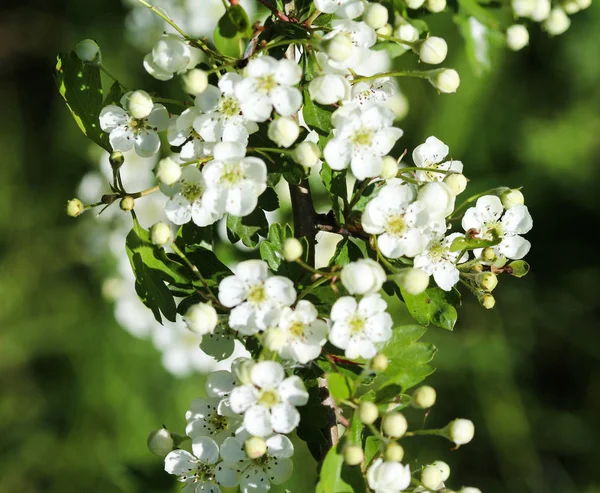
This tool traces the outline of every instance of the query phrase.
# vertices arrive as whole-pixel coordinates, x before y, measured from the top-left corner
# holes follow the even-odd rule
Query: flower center
[[[267,74],[257,78],[258,86],[258,90],[265,93],[268,93],[277,87],[277,83],[274,78],[273,74]]]
[[[210,425],[211,425],[217,430],[223,430],[227,429],[228,425],[228,421],[227,417],[219,415],[216,411],[215,414],[214,412],[209,420]]]
[[[373,141],[373,130],[369,129],[363,127],[354,133],[351,140],[355,145],[360,146],[371,146]]]
[[[254,304],[259,305],[265,302],[267,298],[263,284],[258,284],[251,287],[249,290],[247,298],[248,301]]]
[[[227,117],[232,117],[238,115],[240,112],[240,108],[237,100],[233,98],[229,97],[222,97],[219,103],[218,108],[218,112]]]
[[[214,469],[214,465],[207,464],[200,462],[198,465],[198,471],[196,475],[197,478],[196,481],[211,482],[216,482]]]
[[[232,186],[238,183],[245,178],[241,167],[239,163],[232,164],[226,164],[221,178],[221,183],[227,186]]]
[[[363,317],[357,314],[356,314],[351,317],[349,321],[350,331],[353,335],[355,335],[363,331],[365,326],[365,321]]]
[[[182,182],[180,191],[181,195],[185,198],[191,203],[201,198],[204,190],[200,184],[192,182]]]
[[[435,243],[429,250],[429,256],[432,260],[437,261],[442,260],[444,257],[444,249],[443,249],[441,244],[439,243]]]
[[[403,214],[397,214],[390,216],[387,220],[385,225],[385,229],[388,234],[395,235],[402,235],[408,228],[406,221]]]
[[[304,334],[304,324],[300,322],[295,322],[289,327],[289,331],[291,335],[295,338],[299,338],[303,336]]]
[[[260,404],[268,408],[275,406],[280,401],[275,391],[271,390],[263,390],[260,395],[258,401]]]
[[[501,225],[497,221],[493,223],[489,223],[484,226],[482,233],[483,238],[489,240],[493,240],[499,238],[503,236],[503,231]]]

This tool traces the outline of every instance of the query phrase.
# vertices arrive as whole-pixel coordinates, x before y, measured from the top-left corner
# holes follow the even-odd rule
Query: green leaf
[[[267,240],[260,243],[260,250],[261,258],[268,263],[270,269],[274,271],[278,270],[283,261],[283,245],[286,239],[294,237],[291,227],[287,224],[284,226],[278,223],[275,223],[270,226]]]
[[[313,102],[307,90],[304,90],[304,97],[303,116],[307,125],[318,133],[325,136],[329,135],[332,129],[331,117],[332,111],[326,109],[320,105]]]
[[[411,48],[405,45],[395,42],[387,41],[389,42],[384,42],[376,44],[372,49],[376,51],[387,51],[391,58],[396,58],[402,55],[411,49]]]
[[[344,462],[343,453],[343,445],[344,441],[340,441],[336,446],[331,448],[327,454],[323,463],[320,473],[320,479],[316,489],[316,493],[361,493],[366,492],[366,485],[359,466],[349,466]]]
[[[260,243],[260,236],[266,239],[268,232],[268,223],[264,211],[257,207],[250,215],[242,217],[228,215],[227,219],[228,237],[233,242],[242,241],[244,245],[251,248],[255,248]]]
[[[459,14],[454,17],[455,22],[459,27],[459,29],[465,41],[467,58],[475,74],[480,76],[489,71],[491,67],[491,62],[489,56],[490,47],[488,37],[488,28],[474,17]]]
[[[499,30],[500,28],[497,20],[490,10],[483,7],[479,4],[477,0],[458,0],[459,7],[462,12],[468,16],[474,17],[480,23],[493,30]]]
[[[403,298],[410,313],[417,322],[426,326],[431,323],[436,326],[448,330],[453,330],[457,320],[457,312],[455,306],[460,306],[460,296],[458,291],[454,290],[447,292],[438,287],[431,287],[427,289],[422,293],[418,295],[413,295],[408,293],[400,286]]]
[[[102,107],[110,105],[119,105],[123,94],[122,90],[121,85],[117,80],[112,85],[102,104]]]
[[[176,242],[181,249],[185,251],[186,247],[197,245],[210,246],[213,242],[213,227],[210,226],[206,227],[199,227],[191,221],[180,227],[177,233]]]
[[[154,245],[150,240],[149,232],[143,229],[135,217],[133,227],[126,239],[126,250],[136,279],[135,288],[140,299],[147,307],[151,309],[157,321],[162,323],[161,312],[169,321],[176,322],[176,307],[174,299],[165,282],[180,283],[185,281],[174,268],[165,262],[164,250]]]
[[[352,391],[349,383],[347,377],[339,373],[327,373],[326,376],[329,391],[333,399],[338,403],[348,399],[350,396]]]
[[[231,270],[219,260],[215,253],[199,245],[188,245],[185,251],[187,258],[192,264],[196,266],[209,287],[216,287],[224,277],[232,275]],[[201,281],[194,279],[195,286],[203,287],[204,285]]]
[[[328,450],[329,443],[324,434],[324,430],[329,426],[329,415],[328,408],[323,406],[321,394],[316,378],[305,379],[306,388],[309,394],[309,398],[307,404],[298,408],[301,418],[297,430],[298,437],[307,443],[308,448],[315,459],[321,460]]]
[[[112,151],[107,134],[101,130],[99,122],[99,115],[103,105],[103,95],[99,67],[79,60],[74,51],[68,54],[62,52],[58,55],[55,74],[55,79],[59,92],[64,99],[75,120],[83,133],[96,143],[108,151]]]
[[[471,250],[480,248],[484,248],[496,245],[501,242],[501,238],[497,238],[492,240],[487,240],[479,238],[472,238],[467,235],[455,238],[450,247],[450,251],[454,252],[466,250]]]
[[[258,207],[263,210],[271,212],[276,210],[280,207],[278,195],[273,188],[268,188],[259,196],[258,203]]]
[[[329,263],[329,265],[339,265],[343,266],[351,262],[364,257],[363,253],[359,247],[349,238],[344,238],[336,245],[336,250],[334,254]]]
[[[380,439],[373,435],[371,435],[366,437],[364,444],[365,466],[369,465],[379,451],[380,447]]]
[[[213,34],[213,40],[216,48],[221,54],[235,58],[240,58],[243,54],[248,40],[252,34],[251,22],[243,8],[239,5],[234,5],[229,7],[223,16],[221,17]]]
[[[512,276],[519,278],[523,277],[529,273],[530,267],[526,261],[522,260],[515,260],[517,261],[509,262],[508,266],[504,267],[505,271]]]

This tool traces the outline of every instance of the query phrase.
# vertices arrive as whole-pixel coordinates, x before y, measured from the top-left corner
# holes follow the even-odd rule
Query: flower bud
[[[218,316],[216,311],[212,305],[202,302],[200,302],[189,307],[183,318],[189,330],[201,335],[212,334],[214,331],[218,323]]]
[[[524,204],[524,197],[521,191],[516,189],[512,189],[505,192],[500,196],[503,207],[507,210],[518,204]]]
[[[529,42],[529,33],[526,27],[520,24],[516,24],[509,27],[506,32],[506,39],[507,45],[510,49],[514,51],[518,51],[525,47]]]
[[[398,120],[405,118],[408,113],[409,109],[409,103],[407,98],[403,93],[397,92],[390,96],[385,102],[386,106],[392,110],[394,114],[395,119]]]
[[[424,5],[425,0],[407,0],[406,3],[408,8],[413,9],[418,9]]]
[[[439,91],[443,93],[454,93],[458,88],[460,84],[460,77],[457,71],[453,69],[441,69],[432,73],[429,78],[430,83]]]
[[[457,418],[449,424],[449,438],[457,445],[463,445],[469,443],[473,439],[475,430],[473,422],[470,420]]]
[[[492,309],[495,305],[495,300],[494,296],[488,293],[485,293],[479,297],[479,301],[482,306],[486,309]]]
[[[491,247],[487,247],[482,251],[481,255],[481,259],[486,262],[492,262],[496,260],[497,256],[496,251]]]
[[[284,241],[283,248],[283,253],[284,259],[288,262],[293,262],[297,260],[302,256],[303,252],[303,247],[301,243],[298,239],[294,238],[289,238]]]
[[[369,258],[365,258],[352,262],[344,266],[340,275],[341,282],[348,292],[353,295],[356,294],[362,295],[375,293],[379,291],[382,287],[387,278],[384,270],[377,262]]]
[[[384,453],[384,461],[395,462],[401,462],[404,457],[404,450],[402,446],[395,442],[390,442],[386,447]]]
[[[396,177],[398,170],[398,166],[397,161],[394,157],[390,156],[383,156],[382,170],[380,176],[385,180],[387,180]]]
[[[150,232],[150,237],[153,244],[157,246],[163,246],[169,243],[171,239],[172,234],[171,229],[166,223],[162,222],[158,222],[151,227]]]
[[[133,118],[138,119],[146,118],[149,115],[153,108],[154,104],[150,95],[145,91],[139,90],[129,92],[124,96],[125,108]]]
[[[344,460],[348,465],[353,466],[359,465],[364,459],[364,454],[363,450],[360,446],[356,445],[346,445],[343,452],[344,456]]]
[[[256,436],[252,436],[244,442],[244,448],[247,455],[250,459],[257,459],[263,456],[267,451],[267,446],[265,440],[261,437]]]
[[[562,8],[557,7],[553,8],[548,16],[545,20],[542,26],[550,35],[554,36],[559,35],[565,32],[570,26],[571,22],[569,18]]]
[[[365,401],[360,404],[358,412],[359,412],[359,417],[362,423],[368,425],[372,424],[378,419],[379,413],[377,406],[373,402]]]
[[[381,28],[388,22],[389,16],[387,8],[382,5],[378,3],[369,3],[363,13],[363,20],[367,25],[376,30]]]
[[[433,13],[438,13],[443,11],[446,7],[446,0],[426,0],[425,6],[427,10],[428,10]]]
[[[421,482],[424,487],[429,490],[439,490],[442,482],[442,474],[440,470],[434,465],[430,464],[430,465],[425,466],[421,473]]]
[[[418,29],[408,22],[404,22],[396,28],[395,37],[400,40],[411,43],[415,41],[419,38],[419,33]]]
[[[442,461],[437,460],[439,461],[434,461],[432,465],[438,468],[441,472],[441,481],[445,481],[449,478],[450,474],[450,468],[448,464]]]
[[[109,158],[109,162],[113,170],[117,170],[118,169],[123,165],[124,161],[124,156],[122,152],[120,151],[114,151],[110,154]]]
[[[402,288],[411,295],[417,295],[426,290],[429,284],[429,275],[423,270],[419,268],[407,268],[401,270],[396,274],[395,278]]]
[[[386,23],[384,26],[376,30],[377,35],[387,36],[391,36],[393,32],[393,28],[390,23]]]
[[[81,61],[97,65],[101,64],[101,53],[99,45],[93,40],[89,39],[85,39],[76,45],[75,52],[77,56]]]
[[[480,287],[485,291],[490,292],[494,290],[498,283],[498,278],[494,273],[490,272],[485,272],[480,274],[478,279]]]
[[[185,92],[192,95],[196,95],[200,94],[204,92],[208,86],[208,74],[203,70],[195,68],[186,73],[182,78]]]
[[[408,424],[406,418],[402,414],[395,412],[386,414],[383,418],[382,423],[382,427],[383,431],[387,436],[395,438],[399,438],[403,436],[407,430]]]
[[[128,212],[132,210],[135,206],[135,202],[134,198],[128,195],[121,199],[119,206],[124,212]]]
[[[299,135],[300,130],[297,121],[292,117],[281,117],[274,120],[269,124],[268,131],[268,137],[280,147],[288,148],[295,142]]]
[[[156,175],[158,180],[162,183],[166,185],[173,185],[180,179],[182,172],[180,164],[175,161],[169,157],[159,160],[156,170]]]
[[[412,397],[412,405],[417,408],[423,409],[427,409],[431,407],[435,404],[436,400],[436,392],[434,388],[430,386],[425,385],[420,387],[416,389]]]
[[[464,487],[457,493],[482,493],[482,492],[479,488],[473,487]]]
[[[77,198],[73,198],[67,202],[66,211],[67,215],[71,217],[77,217],[85,211],[85,207],[81,200]]]
[[[434,36],[430,36],[430,37],[422,41],[416,49],[421,61],[428,64],[441,64],[447,56],[448,48],[446,41],[442,38]]]
[[[354,46],[349,35],[344,33],[338,33],[332,38],[326,41],[325,46],[325,52],[334,62],[343,62],[352,56],[354,50]]]
[[[244,357],[240,357],[235,359],[232,363],[232,373],[234,373],[238,381],[242,384],[246,384],[250,382],[250,374],[251,370],[255,364],[254,360]]]
[[[381,353],[377,353],[371,361],[371,369],[377,372],[381,372],[385,371],[388,367],[389,361],[388,357]]]
[[[150,451],[154,454],[160,457],[165,457],[173,450],[174,446],[174,440],[170,432],[166,428],[162,428],[151,432],[148,436],[147,441],[147,445]]]
[[[350,83],[342,76],[337,74],[326,74],[317,77],[310,81],[308,88],[310,98],[320,104],[329,105],[335,104],[342,100],[348,99],[351,89]]]
[[[536,0],[535,4],[533,9],[529,15],[530,18],[536,22],[541,22],[545,20],[550,15],[551,7],[551,0]]]
[[[317,165],[321,156],[321,152],[319,147],[316,143],[307,141],[301,143],[294,149],[293,154],[293,158],[297,163],[301,165],[309,168]]]
[[[468,181],[464,175],[460,173],[451,173],[446,175],[445,179],[443,180],[453,191],[457,195],[463,192],[466,188]]]
[[[570,15],[572,15],[576,13],[580,10],[580,8],[576,0],[569,0],[562,2],[562,7],[565,12]]]
[[[592,1],[593,0],[576,0],[578,5],[581,11],[582,10],[586,9],[591,5]]]
[[[511,7],[514,13],[518,17],[529,17],[535,9],[536,5],[536,0],[511,0]]]
[[[272,351],[277,352],[281,351],[285,346],[287,342],[287,336],[279,327],[273,327],[268,329],[264,332],[263,345],[268,349]]]

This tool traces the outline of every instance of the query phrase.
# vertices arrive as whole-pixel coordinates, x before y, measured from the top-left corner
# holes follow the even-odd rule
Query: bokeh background
[[[460,416],[476,422],[476,440],[454,453],[448,443],[434,438],[421,444],[422,460],[444,459],[452,466],[453,486],[476,485],[487,493],[600,493],[600,360],[598,226],[600,211],[600,3],[576,15],[568,32],[553,40],[534,27],[530,46],[517,54],[498,50],[492,54],[494,69],[482,78],[474,77],[464,56],[463,45],[448,14],[434,23],[434,32],[449,39],[449,65],[458,69],[463,82],[457,95],[439,96],[426,82],[402,80],[402,88],[411,103],[402,144],[410,150],[432,133],[449,144],[453,157],[463,160],[473,194],[499,184],[522,186],[536,225],[530,234],[532,274],[521,280],[504,278],[495,292],[498,307],[487,312],[467,295],[454,333],[432,328],[425,337],[440,348],[433,363],[440,369],[428,380],[438,391],[438,402],[427,419],[433,427]],[[106,62],[129,86],[158,88],[140,65],[143,53],[130,43],[132,36],[140,46],[150,31],[142,26],[134,35],[123,27],[128,8],[118,0],[2,0],[0,8],[0,353],[0,493],[139,492],[175,492],[180,488],[162,470],[162,460],[149,454],[145,442],[148,431],[164,424],[174,430],[183,430],[183,415],[191,400],[203,391],[202,377],[175,378],[161,366],[161,357],[150,341],[136,339],[116,324],[111,305],[102,297],[102,262],[85,247],[81,227],[63,213],[65,201],[74,195],[82,175],[98,166],[56,90],[52,78],[56,52],[69,50],[80,40],[91,36],[101,44]],[[288,485],[293,492],[311,491],[306,481]]]

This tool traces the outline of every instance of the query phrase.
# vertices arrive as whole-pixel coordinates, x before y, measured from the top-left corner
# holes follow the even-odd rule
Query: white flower
[[[192,439],[192,447],[193,455],[184,450],[175,450],[169,453],[165,458],[165,472],[178,476],[178,481],[185,483],[183,493],[193,493],[203,491],[214,493],[220,493],[220,489],[216,482],[215,471],[215,465],[219,459],[219,449],[217,444],[209,437],[204,436]]]
[[[243,335],[251,335],[274,325],[278,322],[280,314],[282,308],[291,306],[297,298],[293,283],[290,279],[282,276],[270,276],[267,263],[261,260],[249,260],[240,263],[235,270],[236,275],[227,277],[220,282],[219,289],[219,300],[224,306],[233,308],[229,318],[229,326]]]
[[[233,411],[244,415],[243,424],[250,435],[266,437],[274,433],[289,433],[299,425],[300,416],[295,406],[304,406],[308,400],[308,394],[301,379],[297,376],[285,377],[284,369],[280,364],[272,361],[263,361],[254,365],[250,371],[250,383],[233,388],[230,395],[230,404]]]
[[[208,86],[208,74],[204,70],[200,69],[192,69],[187,73],[183,76],[184,88],[188,94],[197,95],[205,91]]]
[[[340,274],[341,282],[348,292],[353,295],[364,295],[376,293],[380,291],[386,279],[386,275],[384,270],[374,259],[365,258],[350,263],[344,266]]]
[[[361,106],[367,106],[378,102],[385,103],[398,94],[398,89],[394,80],[386,77],[372,80],[360,82],[353,84],[350,97],[348,101],[345,101],[345,105],[350,102],[355,103]]]
[[[312,167],[316,165],[320,162],[321,152],[319,146],[313,142],[306,141],[299,144],[294,150],[292,155],[294,160],[299,164],[306,167]]]
[[[403,256],[413,257],[423,251],[429,240],[429,236],[424,229],[428,224],[430,216],[424,204],[419,201],[415,201],[417,195],[414,187],[397,179],[391,179],[381,189],[376,197],[369,201],[362,216],[362,224],[365,232],[378,235],[378,247],[383,255],[389,258],[397,258]]]
[[[272,436],[265,440],[267,450],[265,455],[253,460],[246,454],[244,444],[249,437],[248,433],[242,431],[234,437],[226,439],[221,448],[221,455],[223,462],[217,466],[217,479],[224,482],[239,484],[241,493],[266,493],[270,488],[272,484],[277,485],[285,483],[291,476],[293,469],[293,463],[291,459],[294,449],[292,442],[285,436],[277,434]]]
[[[327,38],[324,45],[325,52],[330,59],[336,62],[344,62],[353,54],[354,48],[354,44],[347,33],[337,33],[332,37]]]
[[[171,158],[167,157],[159,161],[156,170],[156,175],[158,180],[162,183],[168,186],[173,185],[181,178],[182,170],[180,164]]]
[[[436,239],[431,242],[423,252],[415,257],[414,262],[414,267],[421,269],[433,277],[437,285],[442,289],[446,291],[450,291],[454,285],[458,283],[460,274],[456,264],[465,262],[468,258],[468,253],[459,258],[461,251],[451,252],[450,247],[455,238],[464,236],[459,233],[453,233],[442,239]]]
[[[218,316],[214,307],[207,303],[201,302],[193,305],[188,308],[183,318],[188,328],[193,332],[202,335],[212,334],[217,326],[218,320]]]
[[[200,94],[195,98],[195,105],[199,113],[193,121],[193,126],[196,132],[207,142],[237,142],[246,145],[250,134],[259,130],[256,123],[242,116],[240,100],[236,96],[236,88],[242,80],[240,75],[230,72],[222,76],[217,87],[210,85]]]
[[[304,300],[300,300],[294,309],[287,307],[282,310],[279,321],[278,326],[268,330],[267,335],[268,344],[271,350],[276,351],[285,359],[295,360],[304,365],[320,355],[322,347],[327,339],[328,328],[326,322],[318,319],[318,311],[311,302]]]
[[[154,105],[152,98],[146,91],[140,90],[130,91],[125,94],[122,99],[123,106],[133,118],[138,119],[146,118],[152,110]]]
[[[168,219],[175,224],[180,225],[184,224],[192,220],[198,226],[203,227],[212,224],[218,220],[222,215],[215,212],[207,206],[206,193],[206,184],[202,173],[194,166],[190,165],[183,169],[180,178],[176,184],[170,187],[163,186],[160,190],[171,197],[164,208]]]
[[[511,7],[516,17],[529,17],[532,13],[536,6],[536,0],[511,0]]]
[[[530,242],[520,236],[530,231],[533,225],[532,219],[527,207],[521,204],[516,204],[505,212],[500,199],[496,196],[486,195],[478,199],[475,206],[466,211],[462,220],[462,227],[475,237],[490,240],[501,237],[501,243],[492,247],[497,255],[503,255],[510,259],[521,259],[527,254],[531,246]]]
[[[548,18],[550,14],[552,6],[550,0],[535,0],[535,5],[532,11],[530,12],[529,17],[533,20],[537,22],[541,22]]]
[[[221,444],[227,438],[233,436],[241,425],[241,418],[229,408],[229,395],[235,384],[235,377],[229,371],[221,370],[209,373],[206,383],[206,398],[198,398],[192,401],[190,408],[186,413],[186,434],[193,439],[205,436],[212,438],[217,444]]]
[[[194,122],[200,113],[197,107],[186,108],[179,116],[172,118],[169,127],[167,136],[169,144],[177,147],[182,146],[179,157],[184,161],[194,161],[206,157],[211,156],[214,144],[206,142],[195,130],[193,126]]]
[[[331,343],[338,348],[345,350],[345,356],[352,359],[360,357],[367,359],[373,358],[377,352],[379,346],[393,335],[391,331],[393,322],[391,316],[386,312],[387,304],[378,293],[363,297],[358,304],[353,297],[345,296],[338,299],[334,304],[331,311],[331,319],[333,323],[329,336]]]
[[[256,208],[258,201],[258,196],[262,194],[267,187],[267,167],[262,159],[255,157],[245,157],[245,148],[242,144],[231,142],[223,142],[215,145],[213,152],[214,160],[206,164],[202,171],[207,188],[205,199],[213,212],[217,214],[223,214],[227,213],[236,216],[247,216]]]
[[[426,139],[425,143],[421,144],[413,150],[412,157],[416,167],[423,168],[435,169],[443,171],[449,171],[457,173],[462,173],[463,169],[463,165],[461,161],[451,160],[445,161],[449,151],[449,147],[440,140],[434,136],[431,136]],[[448,173],[440,173],[425,171],[416,171],[416,178],[420,181],[443,181]]]
[[[331,14],[335,13],[339,17],[344,18],[353,19],[361,15],[364,10],[364,3],[360,0],[314,0],[314,4],[318,10],[324,13]]]
[[[369,487],[376,493],[396,493],[404,490],[410,485],[411,479],[410,470],[408,465],[404,466],[399,462],[385,462],[380,458],[375,460],[368,470],[367,475]]]
[[[350,84],[343,75],[335,74],[323,74],[325,75],[318,76],[311,80],[308,87],[310,98],[318,103],[326,105],[331,105],[348,98],[351,90]]]
[[[302,69],[294,61],[286,59],[277,60],[269,56],[263,56],[251,60],[246,68],[246,77],[235,86],[235,94],[240,102],[243,115],[247,118],[256,122],[264,122],[270,117],[273,107],[282,116],[290,116],[299,110],[302,103],[302,95],[298,88],[293,87],[300,82],[302,75]]]
[[[166,81],[172,78],[174,74],[181,74],[194,67],[201,60],[202,54],[201,50],[192,47],[183,40],[180,36],[172,34],[164,34],[157,42],[150,53],[145,56],[143,64],[147,72],[158,80]]]
[[[134,148],[136,153],[142,157],[149,157],[157,153],[160,147],[160,140],[157,133],[167,129],[169,122],[169,114],[165,107],[159,104],[154,104],[150,113],[144,118],[136,119],[119,106],[109,105],[103,108],[99,116],[100,126],[103,131],[109,134],[109,139],[112,149],[124,152]],[[124,107],[127,101],[126,95],[121,99],[121,103]]]
[[[297,121],[292,117],[280,117],[271,121],[268,127],[268,138],[280,147],[289,148],[297,139],[300,132],[300,128]]]
[[[394,119],[393,111],[386,107],[378,104],[366,108],[354,107],[341,107],[332,114],[332,122],[335,128],[333,132],[334,136],[326,145],[324,151],[324,158],[332,169],[341,170],[350,166],[352,172],[357,179],[362,180],[368,177],[376,177],[381,173],[383,166],[383,156],[388,154],[403,133],[401,129],[392,127]]]

